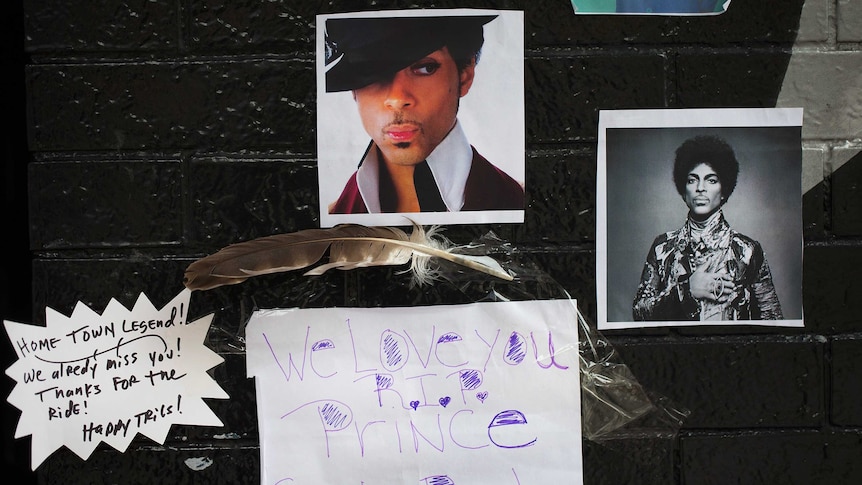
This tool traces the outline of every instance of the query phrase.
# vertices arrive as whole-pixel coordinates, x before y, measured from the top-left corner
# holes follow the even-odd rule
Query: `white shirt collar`
[[[472,161],[472,149],[461,127],[460,123],[456,121],[455,126],[444,139],[432,152],[426,160],[430,168],[441,196],[448,210],[452,212],[461,210],[464,203],[464,192]],[[357,185],[361,196],[369,213],[380,213],[379,190],[379,164],[377,147],[372,143],[364,157],[357,173]]]

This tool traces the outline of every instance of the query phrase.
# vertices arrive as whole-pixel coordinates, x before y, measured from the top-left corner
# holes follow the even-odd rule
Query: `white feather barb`
[[[514,279],[496,261],[488,257],[476,257],[452,253],[443,239],[434,238],[435,230],[430,230],[426,233],[421,226],[415,225],[413,233],[409,235],[397,228],[342,225],[331,229],[312,229],[286,234],[263,237],[227,246],[218,252],[200,259],[189,265],[185,272],[184,285],[191,290],[203,290],[240,283],[253,276],[289,271],[306,268],[318,262],[329,252],[329,262],[307,270],[306,275],[319,275],[333,268],[345,270],[363,267],[389,265],[401,265],[411,262],[415,280],[420,284],[426,283],[433,278],[433,273],[426,270],[429,258],[440,258],[471,269],[506,280]]]

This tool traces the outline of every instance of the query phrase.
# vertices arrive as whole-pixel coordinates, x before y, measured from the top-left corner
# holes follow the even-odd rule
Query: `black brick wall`
[[[525,10],[526,21],[526,113],[528,206],[524,225],[450,227],[447,235],[462,243],[493,229],[574,295],[589,318],[595,320],[595,159],[599,108],[774,107],[799,24],[803,0],[734,0],[727,14],[709,18],[574,16],[567,0],[408,1],[116,0],[86,2],[33,0],[9,7],[5,36],[4,215],[11,238],[8,261],[3,264],[3,319],[44,324],[46,305],[68,315],[79,300],[100,312],[112,297],[130,307],[142,290],[160,307],[182,288],[182,272],[191,260],[239,240],[315,227],[319,224],[315,143],[314,15],[325,12],[416,7],[475,7]],[[693,411],[678,435],[663,430],[602,445],[584,442],[586,484],[862,484],[862,312],[861,175],[859,155],[805,195],[804,305],[806,329],[713,328],[616,331],[607,334],[644,385]],[[255,308],[396,305],[469,301],[469,296],[446,288],[409,293],[387,268],[334,274],[311,280],[294,274],[262,277],[245,284],[194,295],[193,313],[217,313],[207,343],[227,359],[213,373],[232,399],[210,401],[225,428],[174,426],[164,447],[139,437],[124,455],[102,445],[87,462],[61,448],[34,473],[28,471],[29,438],[12,441],[18,411],[4,402],[4,464],[22,483],[69,484],[258,483],[260,462],[253,381],[246,379],[241,327]],[[208,456],[214,464],[199,472],[188,468],[186,458]],[[11,348],[4,348],[4,369],[15,357]]]

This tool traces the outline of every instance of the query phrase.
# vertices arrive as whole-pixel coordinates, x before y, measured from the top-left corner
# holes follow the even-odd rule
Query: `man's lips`
[[[407,124],[403,124],[401,125],[391,125],[386,127],[384,131],[385,135],[394,142],[402,142],[409,141],[415,137],[419,133],[420,129],[417,125]]]

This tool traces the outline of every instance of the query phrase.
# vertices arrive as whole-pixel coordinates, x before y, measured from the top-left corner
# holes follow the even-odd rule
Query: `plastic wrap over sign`
[[[256,379],[262,460],[262,483],[271,485],[337,483],[362,485],[402,483],[463,485],[485,483],[521,485],[557,483],[582,484],[580,386],[576,304],[570,300],[482,303],[405,308],[268,310],[254,313],[246,330],[248,375]]]

